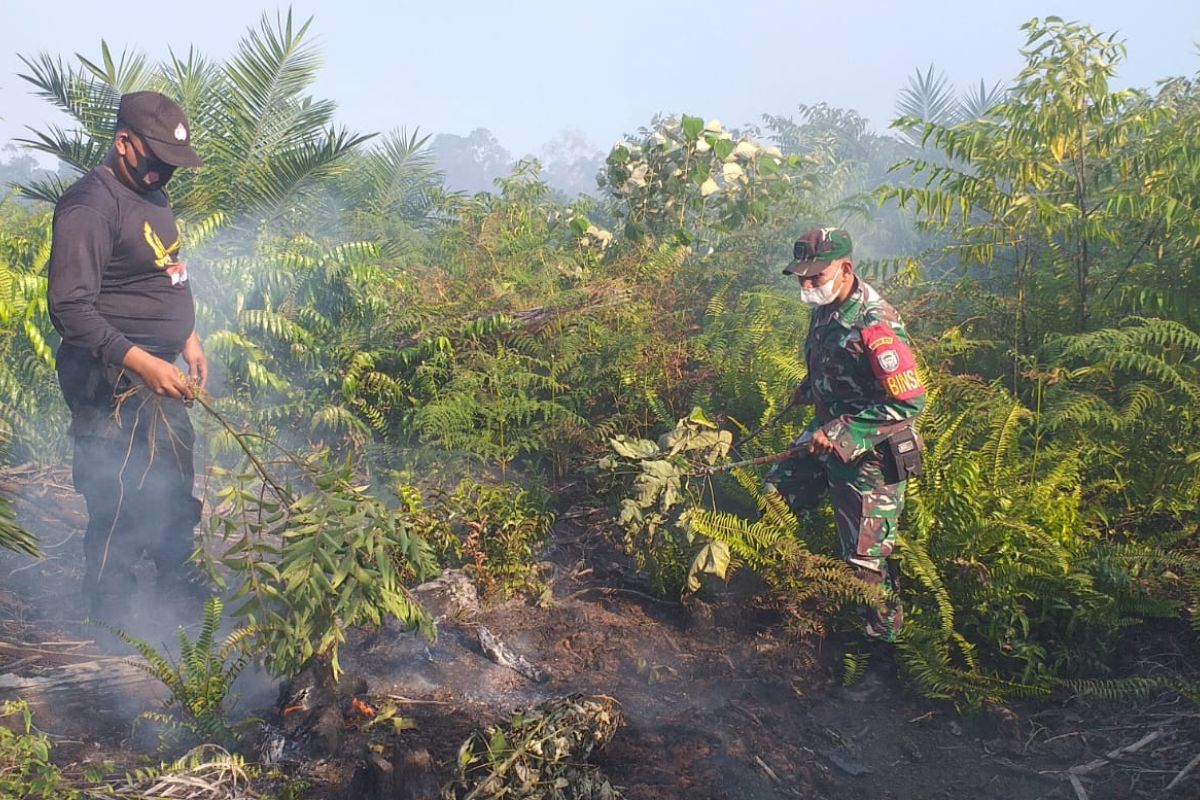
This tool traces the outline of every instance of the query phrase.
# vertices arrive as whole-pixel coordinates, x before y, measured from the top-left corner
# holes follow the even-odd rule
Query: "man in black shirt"
[[[86,569],[83,589],[93,615],[114,621],[126,615],[134,581],[133,565],[147,552],[156,563],[156,586],[163,597],[188,586],[187,560],[193,548],[192,532],[200,517],[200,502],[193,494],[193,431],[184,403],[192,398],[192,385],[204,386],[208,365],[194,327],[194,306],[185,268],[179,259],[180,239],[164,187],[177,167],[198,167],[203,164],[190,145],[191,129],[181,109],[168,98],[156,92],[137,92],[121,97],[115,139],[103,162],[66,190],[55,207],[48,293],[50,317],[63,340],[56,358],[60,385],[72,415],[71,432],[75,447],[73,474],[76,488],[86,498],[89,520],[85,536]],[[186,377],[174,364],[181,355],[189,370]]]

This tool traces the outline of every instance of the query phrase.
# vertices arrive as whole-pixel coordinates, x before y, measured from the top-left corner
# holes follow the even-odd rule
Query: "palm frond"
[[[914,123],[902,129],[902,134],[914,144],[920,144],[916,131],[921,123],[951,124],[956,121],[958,109],[953,87],[948,79],[943,73],[935,71],[935,66],[931,64],[923,73],[919,68],[909,78],[906,87],[902,89],[896,103],[895,110],[898,117],[914,120]]]

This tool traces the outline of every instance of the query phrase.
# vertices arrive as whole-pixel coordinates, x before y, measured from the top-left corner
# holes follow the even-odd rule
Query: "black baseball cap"
[[[191,147],[191,129],[185,114],[175,102],[161,93],[150,91],[141,91],[121,95],[117,121],[119,128],[127,128],[140,136],[159,160],[176,167],[200,167],[204,162]]]

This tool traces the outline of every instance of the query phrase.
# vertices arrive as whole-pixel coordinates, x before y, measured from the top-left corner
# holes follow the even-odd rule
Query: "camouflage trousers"
[[[851,464],[844,464],[836,456],[822,457],[803,456],[784,460],[771,467],[766,476],[768,488],[779,492],[792,511],[798,516],[819,507],[827,492],[832,502],[841,556],[864,582],[889,588],[891,597],[885,609],[870,608],[865,613],[866,631],[870,636],[892,641],[902,626],[903,610],[896,595],[898,587],[898,571],[890,558],[896,541],[906,482],[893,480],[895,473],[887,456],[875,449]]]

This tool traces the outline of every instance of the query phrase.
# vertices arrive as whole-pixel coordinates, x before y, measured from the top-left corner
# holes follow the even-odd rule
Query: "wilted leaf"
[[[663,512],[667,512],[680,498],[680,482],[678,478],[674,478],[666,481],[663,487],[661,497],[660,508]]]
[[[637,460],[648,459],[658,454],[658,448],[654,442],[643,439],[628,439],[622,435],[610,440],[610,444],[616,452],[624,457]]]
[[[621,510],[618,519],[618,523],[625,528],[633,524],[642,522],[643,518],[641,510],[636,502],[628,498],[624,498],[621,503]]]
[[[662,460],[648,460],[641,463],[644,476],[652,476],[657,479],[666,480],[672,478],[677,478],[680,474],[680,470],[668,461]]]
[[[719,541],[710,541],[697,554],[693,560],[687,578],[687,588],[693,592],[700,590],[701,585],[699,577],[702,574],[711,574],[725,580],[730,562],[730,553],[727,543]]]
[[[634,497],[638,505],[642,508],[648,508],[655,503],[666,484],[666,480],[642,474],[635,483]]]

